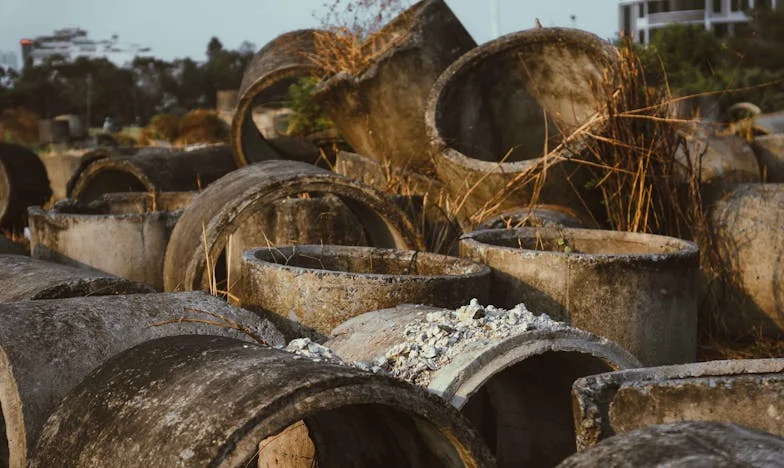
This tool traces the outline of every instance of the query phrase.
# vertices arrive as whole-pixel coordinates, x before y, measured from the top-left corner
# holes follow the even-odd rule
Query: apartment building
[[[55,31],[50,35],[37,37],[33,39],[22,39],[20,43],[24,63],[31,59],[33,65],[38,65],[53,56],[58,56],[67,61],[72,61],[79,57],[98,58],[106,58],[120,66],[130,63],[134,57],[141,55],[150,55],[151,51],[150,47],[143,47],[137,44],[125,44],[120,42],[116,34],[109,39],[103,40],[95,40],[88,38],[87,31],[79,28],[63,28]]]

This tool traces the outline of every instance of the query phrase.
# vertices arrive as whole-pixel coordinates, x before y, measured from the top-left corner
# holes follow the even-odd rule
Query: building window
[[[772,4],[771,0],[756,0],[755,3],[755,8],[765,9],[769,10],[772,6]]]
[[[721,0],[713,0],[713,6],[712,11],[715,13],[721,13],[722,11],[722,5],[723,1]]]
[[[645,6],[644,2],[639,4],[638,5],[638,17],[640,18],[644,18],[645,14]]]
[[[744,11],[749,9],[750,8],[750,4],[749,0],[732,0],[731,3],[731,11]]]
[[[627,5],[623,7],[623,31],[625,35],[632,35],[631,26],[631,7]]]
[[[645,34],[644,30],[640,30],[638,33],[638,42],[641,44],[645,44]]]

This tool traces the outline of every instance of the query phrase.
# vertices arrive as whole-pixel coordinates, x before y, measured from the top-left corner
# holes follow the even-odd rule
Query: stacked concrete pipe
[[[752,143],[752,147],[757,157],[763,177],[763,182],[776,183],[784,183],[784,134],[774,134],[755,138]]]
[[[414,387],[388,377],[366,373],[353,368],[314,361],[280,351],[224,338],[173,337],[146,343],[117,356],[87,377],[61,404],[49,420],[39,442],[33,467],[90,465],[119,466],[132,459],[135,464],[152,467],[252,466],[269,455],[260,442],[289,434],[286,429],[304,422],[317,458],[262,466],[308,466],[337,467],[350,466],[475,467],[494,466],[490,453],[459,414],[443,402]]]
[[[342,71],[320,83],[314,95],[351,146],[362,154],[398,167],[415,169],[432,168],[432,163],[428,150],[429,139],[424,123],[427,99],[433,84],[444,70],[463,54],[476,47],[476,43],[444,0],[423,0],[409,8],[362,44],[362,53],[371,57],[368,65],[357,71]]]
[[[87,375],[114,355],[139,344],[160,337],[190,334],[226,336],[245,340],[242,344],[253,341],[250,334],[273,345],[282,345],[282,338],[272,325],[250,312],[230,306],[223,301],[200,292],[167,294],[140,294],[17,302],[0,304],[0,398],[4,427],[0,432],[7,437],[0,440],[0,452],[8,456],[3,465],[18,468],[24,467],[47,418],[60,399],[81,382]],[[241,324],[252,333],[247,334],[230,327],[231,323]],[[110,460],[96,461],[100,465]]]
[[[0,142],[0,229],[22,230],[25,225],[27,207],[46,203],[52,194],[44,165],[35,153],[19,145]]]
[[[231,149],[225,145],[215,145],[191,150],[151,149],[127,156],[108,157],[95,160],[80,173],[69,197],[84,202],[93,201],[105,193],[122,192],[172,192],[200,190],[236,168]]]
[[[450,403],[472,421],[497,457],[499,466],[553,466],[575,451],[574,432],[569,391],[575,379],[612,369],[625,369],[639,367],[639,361],[615,344],[592,334],[564,326],[537,329],[533,326],[528,331],[470,342],[447,365],[430,367],[427,389]],[[342,324],[333,331],[331,340],[324,344],[345,360],[371,363],[387,359],[387,354],[407,341],[406,327],[414,323],[427,323],[430,314],[443,312],[431,307],[405,305],[400,307],[363,314]]]
[[[600,112],[607,98],[603,84],[617,61],[617,50],[596,36],[579,30],[548,28],[525,31],[508,35],[482,45],[464,55],[445,71],[434,85],[428,101],[426,123],[439,177],[454,199],[464,200],[464,209],[471,215],[486,206],[496,206],[501,210],[530,205],[533,183],[525,184],[527,171],[547,162],[547,177],[539,196],[539,203],[561,205],[578,210],[584,210],[578,191],[586,184],[588,175],[583,166],[569,161],[572,156],[586,150],[580,135],[569,136],[581,127],[595,133],[602,130]]]
[[[685,365],[620,371],[583,378],[575,382],[573,389],[574,414],[578,448],[585,449],[615,435],[654,425],[690,420],[727,422],[758,429],[784,437],[784,414],[781,410],[781,403],[784,399],[784,359],[717,361]]]
[[[694,362],[696,355],[697,319],[697,295],[696,286],[699,263],[699,250],[693,243],[668,237],[612,231],[560,228],[523,228],[512,230],[496,230],[478,231],[464,235],[460,245],[461,256],[486,264],[494,270],[494,287],[490,294],[501,306],[523,302],[533,311],[568,321],[575,327],[592,332],[618,343],[647,365],[659,365]]]
[[[239,303],[244,307],[269,313],[268,317],[293,338],[305,333],[312,336],[328,335],[334,327],[353,317],[363,313],[409,303],[454,308],[467,303],[474,297],[486,302],[490,272],[486,266],[462,259],[429,253],[375,248],[326,245],[301,245],[297,246],[261,248],[248,250],[243,257]]]
[[[211,279],[219,276],[214,267],[225,267],[225,258],[239,258],[247,248],[270,245],[261,238],[258,245],[243,245],[226,252],[226,248],[232,235],[239,231],[259,213],[275,202],[303,194],[335,195],[356,217],[367,241],[372,246],[403,249],[424,247],[408,216],[382,193],[332,172],[302,162],[279,160],[258,163],[237,170],[219,180],[198,195],[186,209],[174,229],[167,249],[164,267],[164,285],[166,290],[187,290],[208,289]],[[229,272],[240,266],[240,262],[230,259],[228,268]],[[225,279],[231,288],[230,277]],[[207,268],[208,262],[213,269]]]
[[[170,235],[184,207],[189,203],[195,192],[176,192],[152,193],[108,193],[89,203],[81,203],[69,200],[55,204],[51,210],[45,212],[39,207],[30,208],[28,217],[31,236],[31,251],[34,258],[79,266],[85,266],[124,278],[148,284],[159,290],[163,290],[163,262]]]

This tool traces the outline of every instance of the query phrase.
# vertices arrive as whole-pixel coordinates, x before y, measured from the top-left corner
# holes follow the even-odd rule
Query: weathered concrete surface
[[[84,150],[71,150],[63,152],[51,153],[41,155],[40,158],[45,167],[52,191],[52,199],[56,201],[67,197],[67,190],[68,184],[71,179],[82,166],[82,161],[86,153]]]
[[[238,92],[236,89],[226,89],[216,91],[216,110],[220,119],[224,121],[229,128],[232,122],[237,102]]]
[[[728,331],[740,335],[752,333],[755,328],[771,336],[784,335],[784,248],[784,184],[748,184],[737,186],[714,204],[709,210],[709,220],[713,234],[713,241],[723,262],[723,267],[729,273],[727,283],[723,285],[724,291],[733,302],[722,312],[722,320],[726,323]]]
[[[0,235],[0,254],[27,255],[29,255],[29,249],[24,245],[14,241],[1,234]]]
[[[385,50],[357,75],[344,71],[329,78],[318,86],[314,95],[349,144],[359,153],[401,168],[419,169],[434,167],[428,148],[429,139],[424,122],[428,96],[434,83],[445,69],[463,54],[476,47],[476,43],[444,0],[423,0],[411,7],[383,28],[362,46],[365,50],[379,49]]]
[[[564,328],[552,331],[536,330],[496,339],[476,341],[444,367],[434,369],[428,389],[448,401],[470,419],[496,455],[500,466],[552,466],[575,451],[573,419],[569,392],[575,379],[610,369],[625,369],[639,367],[639,361],[615,344],[592,334],[574,329]],[[437,310],[430,307],[405,305],[394,308],[367,313],[347,321],[335,329],[326,345],[344,360],[368,362],[385,357],[388,350],[405,341],[404,331],[407,324]]]
[[[243,307],[267,312],[295,322],[324,335],[343,322],[362,313],[408,303],[455,308],[468,303],[474,297],[486,303],[490,270],[486,266],[462,259],[422,252],[328,245],[301,245],[292,247],[274,247],[249,250],[243,256],[240,303]],[[293,336],[298,330],[290,330]]]
[[[178,192],[150,193],[108,193],[89,203],[81,203],[69,200],[57,203],[47,213],[37,207],[29,208],[29,221],[32,257],[77,266],[85,266],[127,279],[148,284],[159,290],[163,290],[163,262],[170,235],[184,207],[189,203],[195,192]]]
[[[95,160],[82,171],[74,185],[70,198],[85,202],[93,201],[105,193],[120,192],[175,192],[200,190],[221,177],[236,169],[231,149],[226,145],[216,145],[184,151],[160,148],[153,150],[141,151],[132,155],[103,158]]]
[[[19,302],[0,304],[0,400],[5,428],[6,439],[0,445],[8,455],[6,466],[23,468],[46,420],[61,398],[82,381],[87,375],[114,355],[139,344],[159,337],[190,334],[227,336],[252,341],[245,333],[215,325],[177,321],[183,316],[218,322],[229,319],[242,324],[273,344],[282,344],[282,337],[272,325],[252,313],[229,305],[219,299],[200,293],[143,294]],[[168,320],[176,322],[161,326],[152,325]],[[220,318],[196,311],[205,311],[217,314]]]
[[[590,449],[572,456],[557,466],[561,468],[589,468],[600,467],[635,468],[672,467],[717,468],[762,467],[779,468],[783,466],[784,440],[763,432],[725,423],[689,421],[680,423],[649,427],[609,439]]]
[[[277,141],[267,140],[253,120],[253,107],[261,107],[269,111],[280,110],[289,87],[301,78],[311,76],[318,72],[318,68],[310,57],[314,54],[314,34],[317,30],[307,29],[287,33],[280,35],[260,49],[245,69],[238,93],[238,99],[231,126],[232,147],[238,166],[271,159],[294,159],[306,162],[313,162],[318,155],[318,149],[303,138],[282,138]],[[321,34],[330,34],[326,31],[317,31]]]
[[[441,183],[433,178],[427,176],[420,173],[406,170],[388,163],[383,163],[359,154],[341,150],[337,155],[334,171],[338,173],[359,181],[367,185],[377,188],[386,192],[401,195],[417,195],[430,197],[431,201],[439,199],[443,190]]]
[[[609,437],[653,425],[689,420],[712,421],[733,423],[784,436],[784,408],[780,405],[784,398],[784,359],[721,361],[674,366],[629,370],[598,375],[576,380],[573,389],[573,406],[578,449],[587,448]]]
[[[587,228],[590,223],[582,218],[573,210],[562,206],[550,205],[535,205],[530,208],[519,208],[508,210],[482,222],[475,230],[498,229],[502,229],[537,226],[543,227],[552,226],[560,226],[570,228]]]
[[[93,373],[65,399],[51,417],[41,437],[33,467],[56,465],[75,466],[126,466],[128,462],[151,467],[249,466],[255,463],[260,441],[281,432],[304,419],[316,450],[318,467],[372,466],[385,467],[475,467],[494,466],[491,455],[466,422],[454,409],[415,387],[388,377],[363,372],[353,368],[318,362],[284,352],[224,338],[173,337],[146,343],[115,357]]]
[[[52,193],[49,184],[45,167],[36,154],[22,146],[0,142],[0,228],[20,231],[24,228],[26,220],[26,210],[28,206],[41,205],[48,201]]]
[[[532,311],[570,322],[572,326],[595,333],[617,343],[632,353],[646,366],[692,362],[696,356],[697,300],[696,282],[699,263],[699,250],[693,243],[667,237],[611,231],[558,228],[522,228],[514,230],[489,230],[464,234],[460,246],[460,255],[485,264],[494,269],[494,282],[489,295],[498,304],[514,304],[522,302]]]
[[[80,178],[82,172],[95,162],[101,159],[108,158],[126,158],[134,155],[138,153],[148,153],[166,150],[165,148],[149,147],[145,148],[125,147],[101,147],[84,153],[80,159],[79,166],[75,168],[66,184],[65,194],[65,198],[71,198],[75,187]]]
[[[152,293],[154,289],[146,285],[87,268],[80,268],[34,259],[28,256],[18,255],[0,255],[0,302],[11,302],[27,300],[54,299],[89,296],[99,296],[125,294]]]
[[[276,201],[306,193],[330,194],[338,197],[357,217],[361,224],[369,244],[377,247],[422,249],[423,245],[410,220],[386,195],[342,176],[301,162],[276,160],[257,163],[237,170],[218,181],[199,194],[186,209],[174,229],[167,249],[164,266],[164,285],[166,290],[194,290],[208,287],[210,274],[206,274],[206,250],[212,265],[218,263],[230,237],[255,215]]]
[[[776,183],[784,183],[784,134],[777,134],[773,135],[756,137],[752,143],[752,147],[757,157],[763,177],[763,182]]]
[[[472,214],[484,206],[498,203],[501,210],[530,205],[533,184],[524,184],[527,172],[548,160],[548,173],[538,203],[561,205],[579,210],[583,207],[576,192],[589,180],[584,167],[568,161],[571,156],[584,150],[584,144],[576,137],[568,141],[568,148],[560,145],[576,130],[584,126],[594,132],[601,132],[600,126],[592,124],[606,99],[603,86],[606,69],[613,67],[617,59],[617,50],[592,34],[571,29],[545,28],[514,33],[489,42],[465,54],[445,71],[434,85],[428,101],[426,123],[439,177],[454,199],[465,200],[464,209]]]

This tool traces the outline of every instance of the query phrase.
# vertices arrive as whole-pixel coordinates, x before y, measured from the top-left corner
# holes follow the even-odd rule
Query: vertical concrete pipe
[[[553,466],[575,451],[574,431],[570,395],[572,384],[577,378],[613,369],[639,368],[639,361],[615,344],[590,333],[563,326],[550,329],[533,329],[507,336],[478,340],[463,346],[450,362],[442,366],[431,367],[427,389],[449,402],[471,420],[496,456],[499,466]],[[368,313],[347,321],[332,331],[332,338],[325,345],[343,359],[349,361],[372,362],[385,357],[390,350],[407,341],[406,328],[409,324],[427,319],[427,315],[440,310],[432,307],[406,305]]]
[[[85,202],[93,201],[105,193],[122,192],[174,192],[199,190],[237,168],[231,150],[227,145],[216,145],[188,150],[161,149],[142,151],[132,155],[102,158],[94,161],[83,170],[74,185],[70,198]]]
[[[70,200],[56,204],[47,212],[36,206],[29,209],[29,220],[32,257],[78,266],[85,266],[131,280],[148,284],[159,290],[163,290],[163,262],[170,235],[184,207],[189,203],[195,192],[174,192],[152,193],[139,192],[135,193],[112,193],[103,195],[93,202],[83,203]]]
[[[334,327],[347,320],[363,313],[404,304],[421,304],[451,308],[456,308],[476,298],[485,304],[489,285],[490,269],[485,266],[463,259],[422,252],[364,247],[324,245],[299,245],[295,246],[251,249],[244,253],[239,297],[241,306],[254,310],[263,311],[282,331],[290,333],[291,339],[302,335],[298,333],[328,335]]]
[[[733,424],[698,421],[689,421],[650,427],[611,438],[590,449],[572,456],[559,465],[558,468],[588,468],[603,467],[626,468],[691,467],[781,467],[784,454],[784,439],[761,431],[750,429]]]
[[[28,149],[18,145],[0,142],[0,229],[4,229],[21,231],[25,227],[27,207],[46,203],[52,195],[46,169],[37,155]]]
[[[424,123],[427,99],[433,84],[444,70],[463,54],[476,47],[476,43],[444,0],[423,0],[409,8],[361,45],[362,54],[369,57],[369,62],[363,69],[356,71],[342,71],[321,82],[314,95],[350,145],[359,153],[401,168],[420,169],[433,167],[429,151],[429,139]]]
[[[733,423],[784,436],[784,413],[782,406],[784,399],[784,358],[759,360],[716,361],[684,365],[620,371],[582,378],[576,381],[573,388],[573,406],[578,448],[582,450],[612,436],[654,425],[690,420],[711,421]]]
[[[224,338],[172,337],[144,343],[113,358],[89,376],[62,401],[45,426],[32,466],[125,466],[131,459],[135,465],[151,467],[256,466],[266,454],[259,442],[286,434],[287,429],[303,420],[315,449],[315,458],[271,466],[368,467],[494,467],[489,451],[457,412],[438,399],[404,382],[348,367],[314,361],[285,352]]]
[[[529,205],[533,195],[533,183],[523,184],[528,172],[548,160],[547,179],[542,187],[538,202],[565,206],[577,210],[585,210],[579,192],[588,180],[587,170],[570,160],[573,155],[585,150],[579,135],[572,135],[579,127],[601,134],[602,126],[600,113],[607,100],[604,83],[617,61],[618,53],[612,46],[593,34],[572,29],[544,28],[514,33],[486,43],[467,53],[446,69],[434,85],[427,104],[426,122],[439,178],[453,197],[464,202],[464,210],[471,215],[485,207],[497,206],[502,210]]]
[[[764,136],[756,137],[752,143],[752,147],[758,160],[763,177],[762,181],[770,183],[784,183],[784,133]]]
[[[270,323],[247,311],[230,306],[223,301],[200,292],[166,294],[141,294],[31,301],[0,304],[0,399],[4,426],[0,432],[7,436],[0,439],[0,462],[5,466],[23,468],[29,458],[45,422],[60,400],[94,370],[114,355],[134,346],[159,337],[192,334],[227,336],[252,341],[249,335],[220,324],[231,322],[241,324],[257,336],[273,345],[282,345],[283,339]],[[99,465],[110,460],[99,460]],[[179,320],[184,317],[194,320]]]
[[[11,302],[29,300],[58,299],[75,297],[146,293],[151,293],[155,290],[149,286],[91,269],[58,264],[21,255],[0,255],[0,302]]]
[[[570,322],[572,326],[595,333],[617,343],[632,353],[645,365],[659,365],[692,362],[696,359],[697,317],[697,295],[696,286],[699,263],[699,250],[693,243],[669,237],[612,231],[560,228],[547,229],[522,228],[513,230],[487,230],[464,234],[460,244],[460,255],[485,264],[494,270],[494,287],[490,295],[502,304],[525,303],[530,310]]]
[[[225,265],[225,258],[240,258],[245,249],[268,244],[242,246],[226,253],[226,247],[233,234],[241,230],[269,205],[284,199],[304,194],[335,195],[356,217],[370,245],[379,247],[409,249],[423,249],[422,241],[406,214],[382,193],[335,173],[301,162],[281,160],[272,160],[246,166],[224,177],[196,196],[180,218],[172,233],[164,261],[164,284],[166,291],[207,289],[221,275],[220,268],[230,272],[241,265],[238,261]],[[230,278],[223,278],[227,282],[231,288]]]

